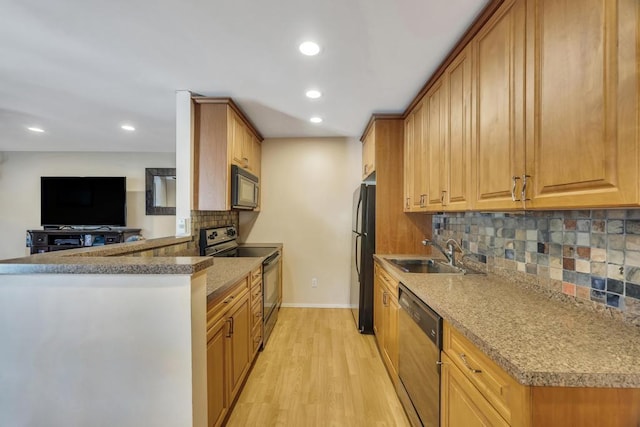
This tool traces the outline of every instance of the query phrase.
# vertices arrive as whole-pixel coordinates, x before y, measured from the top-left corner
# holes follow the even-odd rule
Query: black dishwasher
[[[414,427],[424,426],[435,427],[439,426],[440,410],[440,353],[442,345],[442,318],[404,286],[401,282],[399,288],[399,337],[398,370],[401,386],[399,391],[400,399]]]

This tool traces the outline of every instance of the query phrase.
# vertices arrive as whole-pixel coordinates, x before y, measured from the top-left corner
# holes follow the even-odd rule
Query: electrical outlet
[[[190,223],[189,218],[180,218],[178,219],[177,228],[177,235],[186,235],[190,234]]]
[[[312,278],[311,283],[312,288],[317,288],[318,282],[317,278]]]

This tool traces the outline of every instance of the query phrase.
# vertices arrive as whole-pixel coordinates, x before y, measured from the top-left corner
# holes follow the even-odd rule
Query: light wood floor
[[[317,309],[283,308],[279,314],[278,322],[264,351],[260,354],[228,421],[228,426],[397,426],[410,426],[384,367],[372,335],[362,335],[357,333],[351,313],[348,309]]]

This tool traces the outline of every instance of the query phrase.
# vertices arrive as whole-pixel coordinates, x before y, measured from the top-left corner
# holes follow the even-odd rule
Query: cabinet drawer
[[[483,353],[472,343],[445,321],[443,331],[443,351],[449,356],[451,360],[496,410],[500,415],[512,425],[519,425],[519,421],[523,416],[527,400],[528,388],[520,384],[516,381]]]
[[[249,277],[245,275],[245,277],[232,286],[226,291],[207,306],[207,330],[211,328],[217,319],[225,315],[228,309],[232,306],[234,302],[239,300],[242,296],[248,292],[249,286]]]
[[[258,285],[251,288],[251,298],[252,304],[257,301],[262,301],[262,287]]]
[[[397,296],[398,290],[398,282],[389,275],[384,269],[377,264],[375,264],[376,269],[375,273],[383,283],[384,285],[391,294]]]
[[[251,324],[253,328],[256,324],[262,324],[263,319],[262,310],[262,304],[260,303],[256,303],[252,305],[252,319]]]
[[[251,276],[251,281],[252,287],[256,285],[257,285],[257,283],[261,281],[262,277],[262,267],[260,266],[256,268],[256,269],[252,271]]]
[[[260,323],[256,325],[253,327],[251,335],[252,345],[252,349],[254,353],[258,350],[262,343],[262,324]]]

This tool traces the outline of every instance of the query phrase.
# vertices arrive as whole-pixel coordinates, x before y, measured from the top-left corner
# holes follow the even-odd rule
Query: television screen
[[[126,177],[41,177],[41,225],[46,226],[126,226]]]

